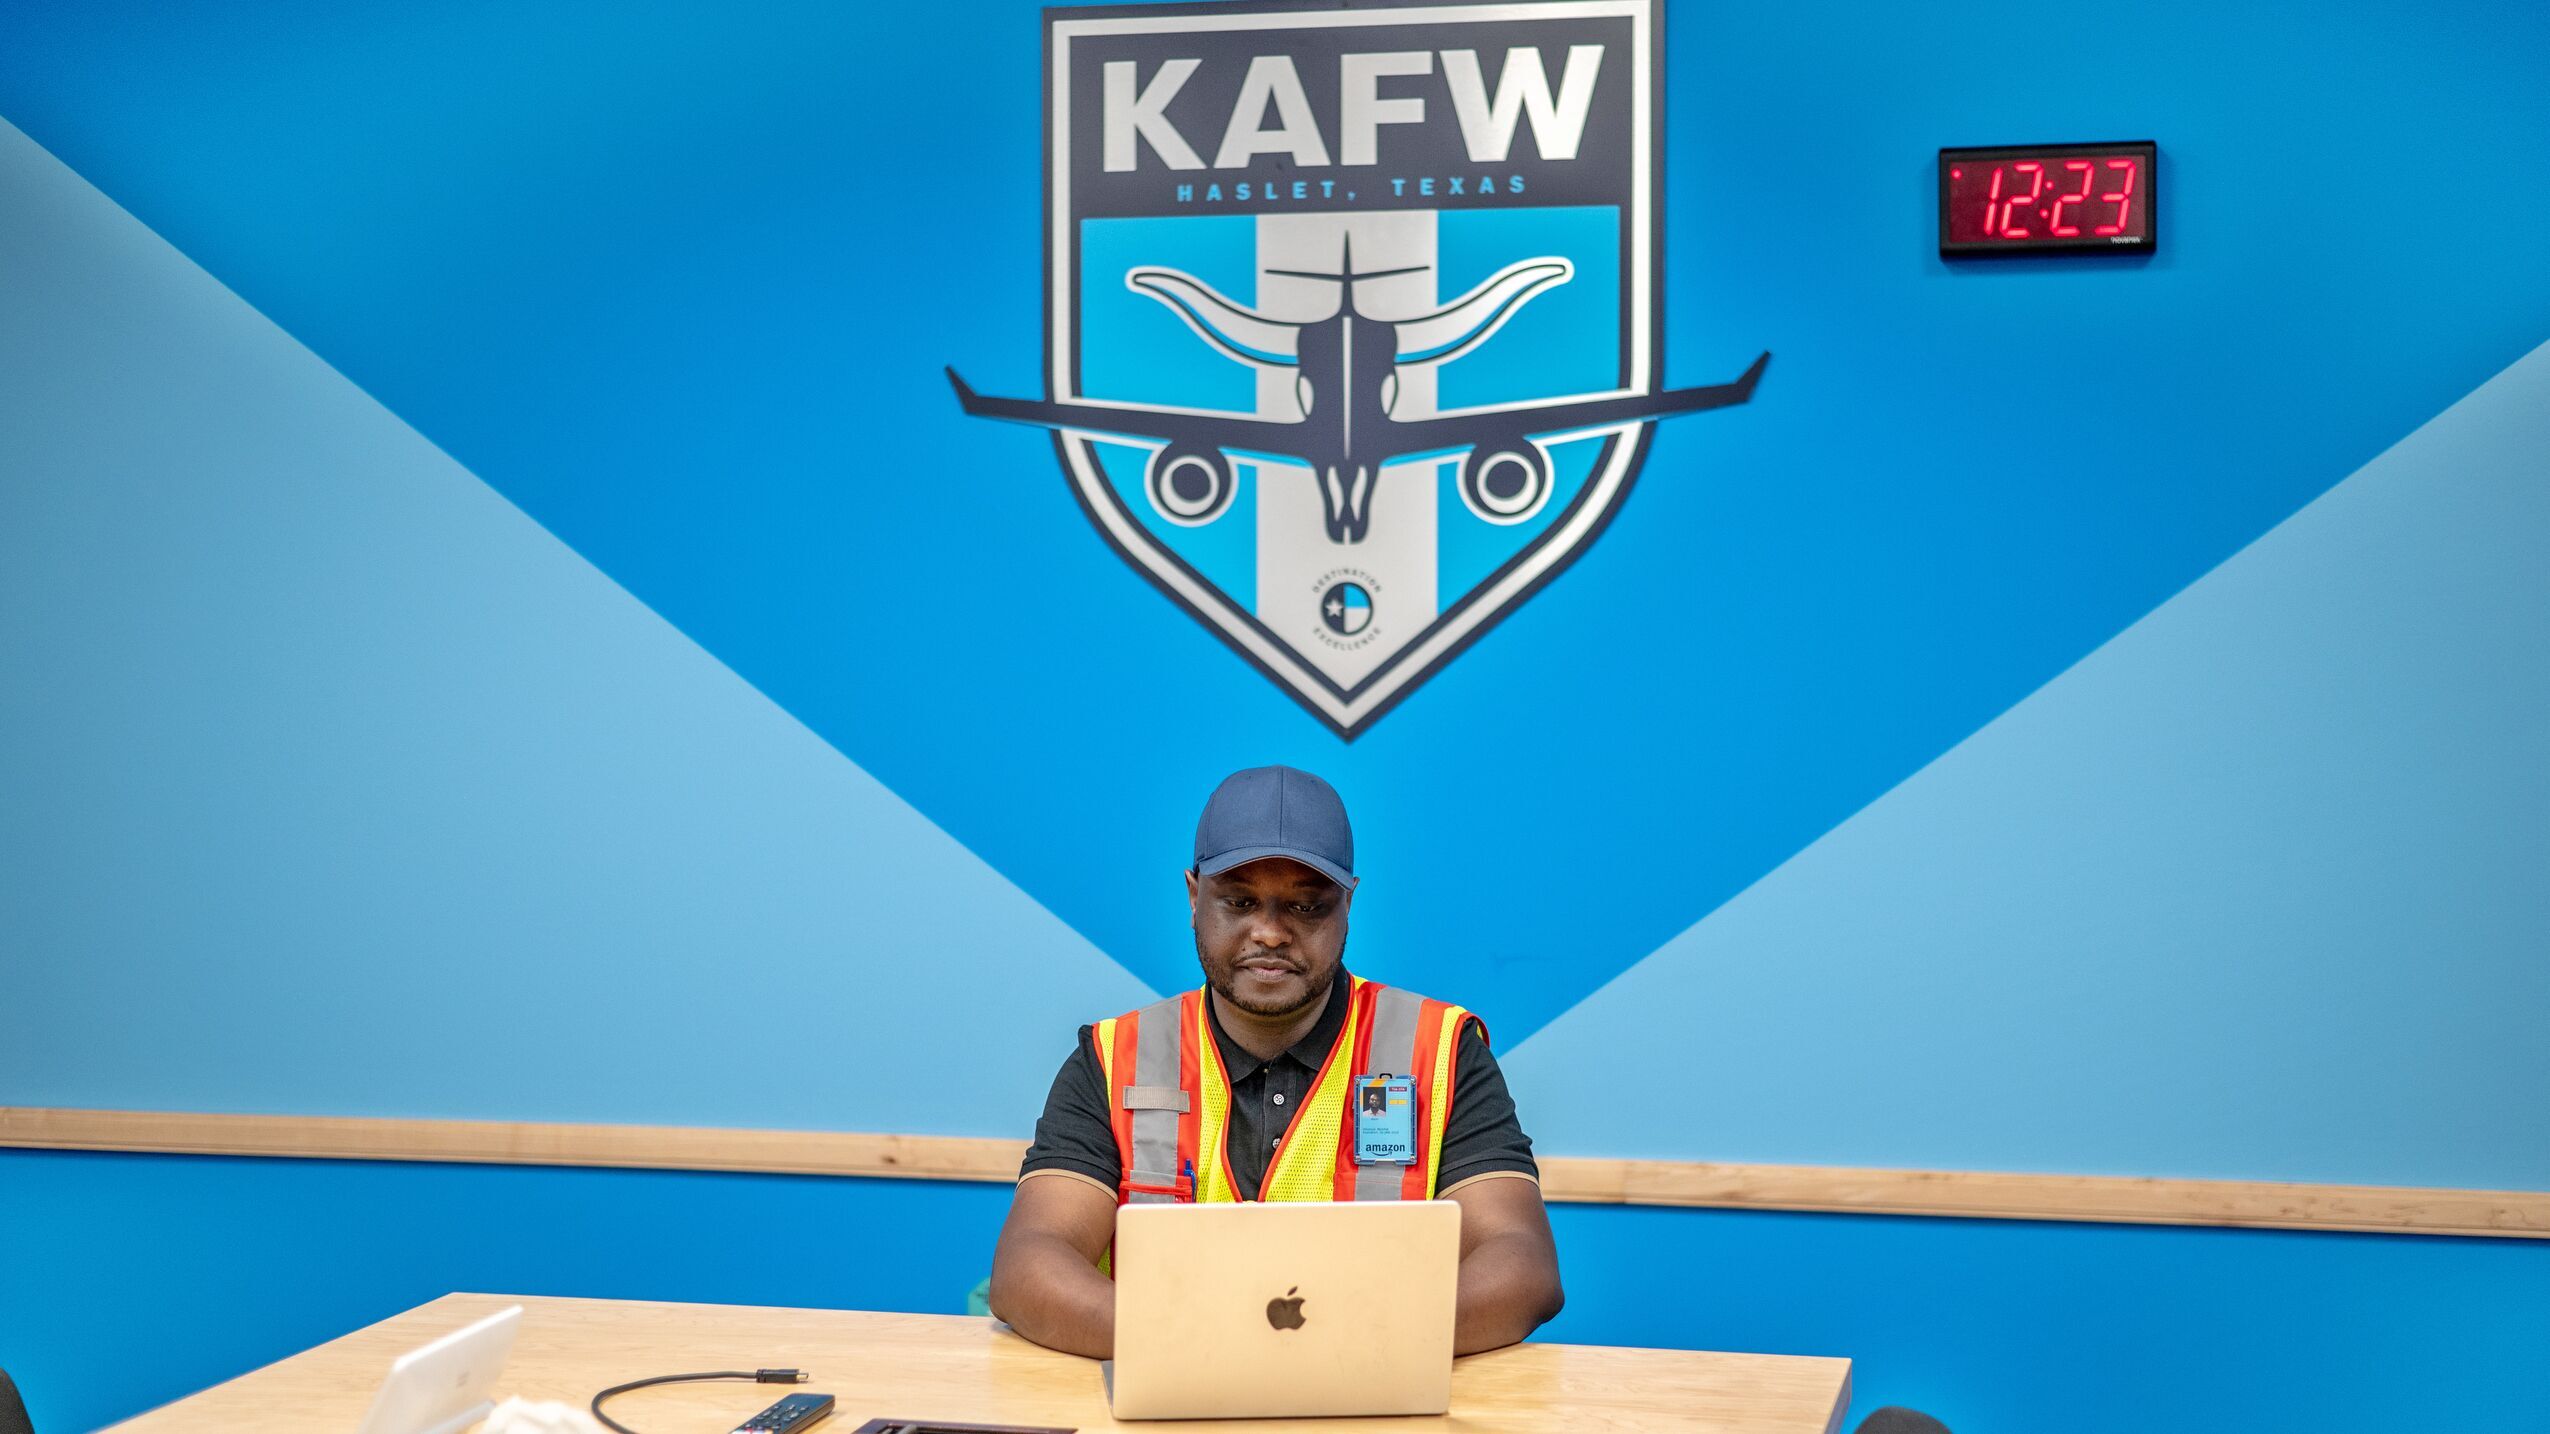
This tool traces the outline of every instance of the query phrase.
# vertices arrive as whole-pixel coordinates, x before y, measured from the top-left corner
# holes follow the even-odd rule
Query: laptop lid
[[[454,1434],[485,1418],[494,1408],[492,1392],[512,1349],[523,1310],[516,1304],[398,1357],[360,1425],[359,1434]]]
[[[1460,1209],[1455,1201],[1126,1205],[1117,1212],[1113,1265],[1118,1291],[1110,1406],[1118,1419],[1443,1413],[1448,1408],[1460,1235]]]

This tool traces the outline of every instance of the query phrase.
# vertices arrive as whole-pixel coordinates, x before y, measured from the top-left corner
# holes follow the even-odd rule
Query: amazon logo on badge
[[[1729,384],[1663,389],[1657,292],[1660,44],[1649,0],[1550,0],[1546,3],[1341,9],[1239,4],[1048,9],[1046,400],[982,395],[949,372],[965,413],[1047,428],[1083,509],[1124,558],[1347,739],[1352,737],[1575,558],[1609,520],[1633,481],[1655,420],[1747,401],[1769,355]]]

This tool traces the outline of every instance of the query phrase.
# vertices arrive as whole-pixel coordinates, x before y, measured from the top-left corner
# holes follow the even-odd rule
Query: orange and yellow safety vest
[[[1451,1103],[1457,1039],[1478,1018],[1464,1008],[1354,977],[1346,1020],[1272,1158],[1257,1198],[1264,1201],[1327,1201],[1433,1198]],[[1199,988],[1098,1023],[1092,1035],[1107,1086],[1111,1120],[1120,1160],[1119,1203],[1230,1202],[1241,1199],[1225,1149],[1231,1089],[1209,1022],[1207,994]],[[1413,1077],[1418,1160],[1410,1164],[1357,1165],[1349,1096],[1359,1077],[1386,1074]]]

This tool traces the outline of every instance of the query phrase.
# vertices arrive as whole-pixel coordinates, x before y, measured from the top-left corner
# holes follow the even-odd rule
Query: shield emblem
[[[1563,568],[1606,526],[1634,480],[1653,422],[1747,400],[1768,356],[1731,383],[1672,392],[1658,389],[1658,22],[1648,0],[1550,0],[1546,3],[1356,9],[1228,4],[1047,10],[1046,400],[979,395],[949,372],[967,413],[1048,428],[1083,510],[1126,561],[1349,740]]]

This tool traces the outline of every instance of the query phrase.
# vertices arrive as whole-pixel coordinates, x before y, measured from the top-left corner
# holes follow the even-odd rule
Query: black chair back
[[[1857,1434],[1951,1434],[1946,1426],[1929,1415],[1900,1407],[1888,1406],[1875,1411],[1859,1426]]]
[[[14,1384],[5,1371],[0,1371],[0,1434],[32,1434],[32,1426],[22,1401]]]

